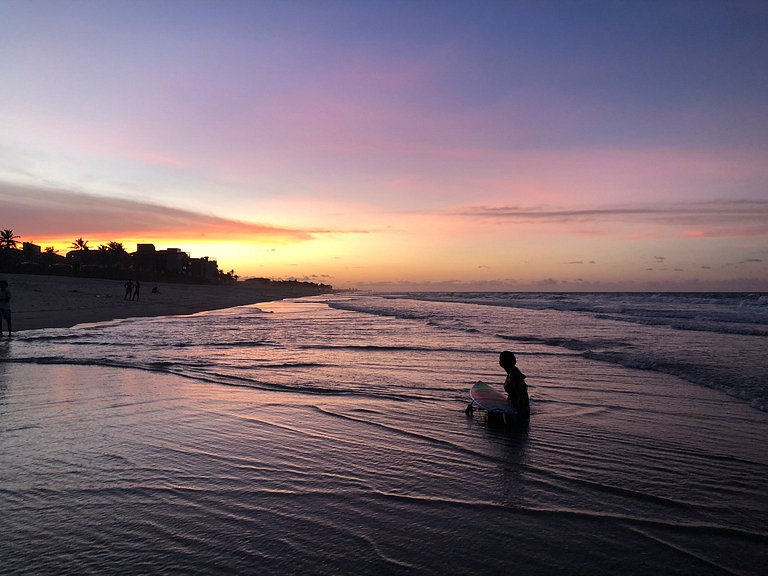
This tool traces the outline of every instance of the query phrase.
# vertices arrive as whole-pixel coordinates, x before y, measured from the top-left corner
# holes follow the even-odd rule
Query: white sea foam
[[[432,325],[450,328],[452,322],[460,322],[463,329],[496,335],[513,342],[537,344],[581,352],[589,358],[630,367],[672,374],[693,383],[717,389],[742,400],[759,410],[768,410],[768,306],[768,298],[761,294],[639,294],[461,293],[414,293],[389,295],[334,302],[334,307],[400,318],[428,320]]]

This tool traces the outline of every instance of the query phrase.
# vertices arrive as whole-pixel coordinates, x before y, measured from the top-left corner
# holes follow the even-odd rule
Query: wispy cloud
[[[75,191],[13,184],[0,182],[1,227],[10,228],[26,237],[49,237],[83,235],[118,237],[142,235],[159,235],[167,237],[219,239],[247,237],[275,241],[301,241],[313,238],[312,231],[287,228],[223,218],[187,210],[133,200],[93,195]]]
[[[580,277],[574,280],[558,279],[550,277],[532,281],[519,281],[512,279],[502,279],[477,281],[439,280],[428,282],[400,281],[378,282],[361,282],[356,284],[356,288],[383,291],[558,291],[724,291],[764,291],[768,283],[764,277],[743,277],[704,279],[684,279],[678,275],[676,279],[653,280],[655,279],[617,281],[611,280],[586,280]]]
[[[756,200],[723,200],[717,201],[680,204],[676,203],[645,205],[644,204],[600,207],[569,208],[507,206],[475,206],[453,211],[453,215],[513,223],[562,224],[606,224],[617,223],[650,224],[682,228],[682,234],[689,236],[747,236],[768,235],[768,201]]]

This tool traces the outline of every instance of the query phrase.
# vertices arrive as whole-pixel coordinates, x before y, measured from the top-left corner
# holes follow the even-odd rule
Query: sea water
[[[442,294],[335,295],[257,305],[179,317],[130,319],[65,329],[22,332],[0,345],[0,574],[154,573],[159,574],[449,574],[525,572],[531,574],[762,574],[768,537],[768,474],[765,353],[768,306],[765,295],[534,294]],[[500,349],[513,349],[530,388],[532,415],[529,425],[502,427],[482,414],[464,415],[468,388],[478,379],[501,385],[505,376],[496,362]]]
[[[744,400],[757,409],[768,411],[768,294],[715,293],[425,293],[392,295],[387,298],[360,299],[335,305],[341,308],[406,318],[419,318],[434,325],[446,326],[462,324],[471,332],[489,334],[511,341],[510,348],[528,344],[540,344],[578,352],[585,357],[630,367],[676,375],[690,382],[717,389]],[[463,304],[455,307],[428,306],[428,301]],[[412,298],[426,302],[418,306],[411,304]]]

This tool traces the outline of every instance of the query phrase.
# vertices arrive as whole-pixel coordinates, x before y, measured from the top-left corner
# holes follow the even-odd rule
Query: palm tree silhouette
[[[119,255],[124,254],[128,254],[124,247],[123,243],[115,241],[110,241],[107,245],[108,250],[114,253]]]
[[[89,250],[88,243],[88,241],[81,238],[78,238],[72,243],[71,247],[76,250],[87,251]]]
[[[18,243],[17,244],[17,239],[21,237],[14,234],[13,230],[7,229],[3,229],[0,233],[0,248],[7,249],[16,248]]]
[[[99,245],[95,255],[98,263],[111,269],[120,269],[125,267],[128,257],[128,253],[124,247],[123,243],[115,241],[111,241],[106,244]]]

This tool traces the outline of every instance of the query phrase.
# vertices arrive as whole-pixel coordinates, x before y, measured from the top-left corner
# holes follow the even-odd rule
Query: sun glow
[[[112,240],[132,253],[139,242],[180,249],[194,258],[208,257],[242,277],[322,278],[338,286],[492,289],[562,289],[577,285],[601,289],[768,289],[768,175],[763,62],[768,45],[764,22],[746,8],[705,4],[692,12],[663,4],[582,7],[584,18],[564,18],[570,3],[464,3],[439,11],[428,3],[408,3],[394,12],[376,2],[323,8],[321,17],[304,1],[285,11],[281,3],[190,3],[181,10],[173,3],[111,3],[13,2],[4,7],[0,27],[4,57],[0,112],[3,137],[0,153],[0,227],[65,255],[79,236],[94,250]]]

